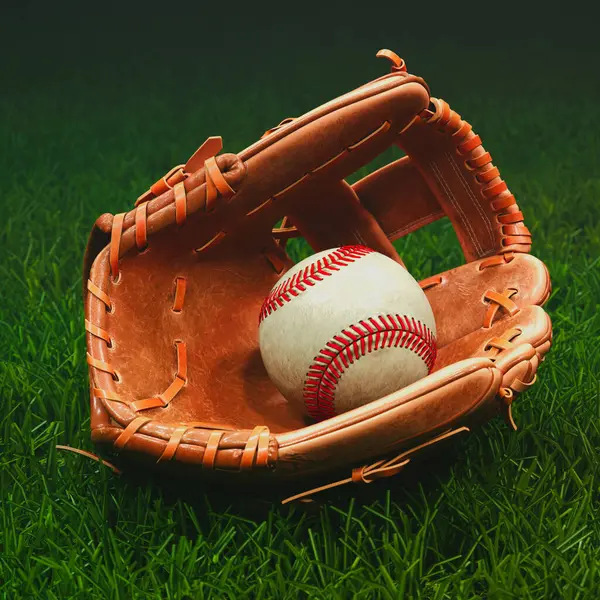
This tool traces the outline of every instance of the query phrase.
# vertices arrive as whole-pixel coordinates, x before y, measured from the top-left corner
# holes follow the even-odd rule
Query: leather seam
[[[455,172],[473,205],[485,223],[486,229],[490,237],[490,244],[494,246],[494,236],[490,221],[487,215],[474,195],[472,190],[468,185],[453,156],[447,152],[446,155],[451,166]]]
[[[388,237],[393,238],[407,231],[413,231],[415,227],[418,228],[422,225],[428,224],[428,220],[441,213],[438,209],[438,211],[434,211],[425,216],[421,217],[410,223],[393,231],[388,233]]]
[[[430,164],[431,169],[438,182],[443,189],[448,199],[462,221],[464,230],[468,233],[469,237],[479,254],[481,254],[482,250],[477,239],[470,222],[466,217],[462,209],[454,196],[450,187],[444,178],[439,168],[433,160]]]

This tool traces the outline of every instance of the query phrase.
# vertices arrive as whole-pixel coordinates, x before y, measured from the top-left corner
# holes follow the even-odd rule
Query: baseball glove
[[[551,346],[551,321],[542,307],[552,288],[545,264],[530,254],[531,236],[519,207],[472,127],[443,100],[431,97],[425,80],[407,73],[404,61],[387,49],[377,54],[391,60],[391,72],[296,118],[287,118],[239,154],[221,153],[221,137],[210,137],[185,164],[172,169],[138,198],[132,211],[99,216],[89,237],[84,266],[85,323],[91,398],[91,437],[98,446],[168,470],[239,481],[278,481],[340,472],[347,477],[332,484],[369,482],[398,473],[421,449],[466,431],[500,413],[512,427],[511,404],[516,395],[535,383],[538,366]],[[420,281],[436,317],[438,354],[428,376],[379,400],[315,424],[293,410],[269,380],[261,360],[257,332],[262,306],[273,285],[293,263],[286,252],[286,240],[302,235],[315,252],[339,246],[368,247],[404,264],[391,242],[446,215],[452,223],[466,259],[463,265]],[[406,155],[350,185],[344,179],[395,143]],[[342,266],[324,264],[323,272]]]

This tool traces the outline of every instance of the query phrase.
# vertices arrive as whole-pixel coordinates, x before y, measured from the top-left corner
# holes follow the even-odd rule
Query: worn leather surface
[[[217,155],[215,162],[186,175],[178,190],[179,218],[176,207],[176,193],[172,188],[119,217],[103,214],[93,226],[84,261],[84,288],[88,354],[97,362],[90,364],[92,439],[101,445],[117,444],[123,452],[160,458],[171,442],[172,459],[232,476],[244,469],[267,479],[298,477],[345,466],[349,468],[408,447],[447,430],[486,419],[506,409],[506,401],[530,384],[551,343],[551,323],[542,306],[550,294],[550,277],[544,264],[529,253],[532,240],[516,203],[467,124],[441,101],[433,101],[423,79],[396,70],[274,129],[244,151]],[[268,379],[258,349],[258,314],[265,295],[292,262],[271,231],[284,216],[316,251],[347,244],[365,244],[403,264],[391,241],[446,215],[451,219],[465,255],[465,264],[422,283],[436,318],[439,352],[433,374],[378,401],[320,423],[311,423],[293,410]],[[344,179],[394,144],[401,146],[408,155],[351,186]],[[186,382],[165,405],[139,411],[132,406],[137,400],[160,397],[181,376]],[[185,345],[185,366],[176,348]],[[119,274],[115,281],[112,271],[116,255]],[[176,295],[183,309],[173,311]],[[89,281],[101,292],[88,292]],[[499,296],[502,306],[490,307]]]

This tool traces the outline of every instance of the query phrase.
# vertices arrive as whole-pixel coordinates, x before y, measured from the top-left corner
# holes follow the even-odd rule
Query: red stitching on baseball
[[[409,349],[423,359],[430,374],[436,359],[437,351],[434,334],[425,324],[411,317],[388,314],[363,320],[351,325],[332,338],[314,359],[313,364],[309,367],[303,390],[304,401],[310,416],[317,419],[335,416],[335,393],[337,385],[345,370],[358,359],[366,354],[382,348],[397,347]]]
[[[324,276],[329,276],[343,267],[354,262],[366,255],[375,251],[363,245],[348,245],[340,248],[326,255],[298,272],[274,288],[264,301],[259,314],[259,324],[270,314],[301,293],[307,290],[307,286],[312,287],[317,282],[322,280]]]

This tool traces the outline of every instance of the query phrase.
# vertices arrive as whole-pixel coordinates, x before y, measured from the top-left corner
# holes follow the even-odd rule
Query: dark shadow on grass
[[[308,501],[295,501],[282,506],[281,501],[298,493],[347,477],[348,471],[312,479],[268,485],[247,483],[241,484],[203,481],[200,477],[193,479],[167,472],[159,472],[141,468],[137,465],[121,461],[123,472],[120,478],[124,485],[134,488],[142,487],[149,492],[152,500],[160,500],[165,506],[174,507],[182,501],[192,510],[199,527],[204,534],[209,531],[215,515],[236,517],[259,524],[267,519],[274,513],[293,520],[306,519],[308,524],[318,517],[325,507],[334,507],[344,514],[352,506],[356,509],[375,504],[384,498],[386,490],[390,489],[394,502],[417,509],[422,503],[421,496],[438,497],[442,487],[452,477],[452,469],[463,451],[462,444],[458,443],[442,452],[438,452],[413,460],[399,475],[367,484],[348,484],[310,496]],[[181,526],[183,535],[194,537],[197,530],[190,517],[185,516]]]

